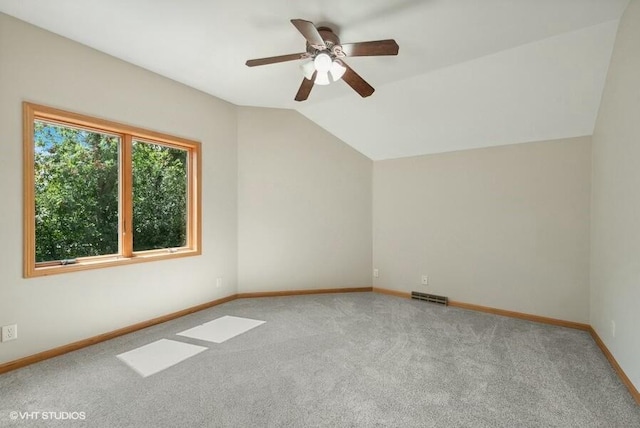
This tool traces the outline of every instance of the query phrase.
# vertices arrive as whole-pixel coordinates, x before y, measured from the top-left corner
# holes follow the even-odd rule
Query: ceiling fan
[[[306,52],[249,60],[245,64],[250,67],[296,60],[306,60],[301,66],[304,76],[302,83],[295,97],[295,101],[303,101],[307,99],[314,84],[327,85],[341,78],[359,94],[363,97],[368,97],[374,92],[374,88],[344,62],[345,57],[365,56],[398,55],[399,45],[392,39],[345,44],[341,44],[337,35],[328,27],[316,27],[312,22],[300,19],[292,19],[291,22],[306,39]]]

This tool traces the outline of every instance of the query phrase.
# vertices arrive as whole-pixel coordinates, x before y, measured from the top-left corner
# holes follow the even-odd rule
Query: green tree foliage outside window
[[[36,121],[34,130],[35,144],[35,185],[36,261],[41,262],[118,253],[118,184],[119,180],[118,157],[119,137]]]
[[[133,237],[134,251],[141,251],[154,249],[182,247],[186,245],[187,225],[187,151],[153,144],[134,141],[132,150],[133,166],[133,224],[134,232]]]
[[[35,220],[36,262],[54,261],[82,257],[119,254],[119,151],[121,140],[118,136],[50,123],[38,120],[34,124]],[[187,151],[144,142],[133,142],[133,169],[134,251],[185,246],[186,241],[187,223]]]

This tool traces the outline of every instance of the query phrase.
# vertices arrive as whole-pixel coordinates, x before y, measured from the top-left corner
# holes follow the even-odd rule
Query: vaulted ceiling
[[[373,160],[592,134],[619,20],[629,0],[371,0],[365,1],[211,0],[59,0],[46,2],[35,0],[0,0],[0,11],[236,104],[295,109]],[[371,97],[362,99],[343,82],[314,88],[308,101],[297,103],[293,99],[303,77],[296,61],[252,68],[243,64],[249,59],[304,51],[304,39],[288,20],[297,17],[333,27],[344,43],[393,38],[401,45],[398,57],[361,57],[348,59],[348,64],[377,89]]]

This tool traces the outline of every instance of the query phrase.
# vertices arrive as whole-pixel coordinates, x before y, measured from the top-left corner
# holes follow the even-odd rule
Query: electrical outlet
[[[218,288],[222,287],[222,281],[223,281],[221,277],[218,277],[216,280],[216,288]]]
[[[612,320],[611,322],[611,326],[612,336],[613,337],[615,338],[616,334],[616,325],[615,321]]]
[[[422,275],[421,280],[421,284],[426,286],[427,284],[428,286],[428,275]]]
[[[379,271],[377,268],[373,270],[373,276],[376,278],[380,277],[379,276]]]
[[[15,324],[11,325],[3,326],[1,330],[1,336],[2,342],[5,342],[17,339],[17,324]]]

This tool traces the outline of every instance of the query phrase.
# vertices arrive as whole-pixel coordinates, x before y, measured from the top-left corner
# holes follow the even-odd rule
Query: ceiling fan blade
[[[373,94],[373,92],[376,90],[360,76],[343,61],[342,60],[343,65],[347,68],[342,78],[344,81],[363,97],[367,97]]]
[[[322,37],[315,26],[312,22],[300,19],[292,19],[291,22],[305,38],[310,45],[320,50],[326,50],[327,48],[324,41]]]
[[[309,81],[309,79],[304,78],[300,87],[295,97],[295,101],[303,101],[307,99],[314,85],[314,82],[317,74],[316,70]]]
[[[395,40],[391,39],[384,40],[374,41],[354,43],[343,44],[342,49],[346,56],[350,57],[355,56],[370,56],[393,55],[398,55],[399,47]]]
[[[283,62],[302,59],[302,57],[306,53],[298,53],[294,54],[291,54],[279,56],[262,58],[258,59],[254,59],[246,61],[246,65],[250,67],[270,64]]]

